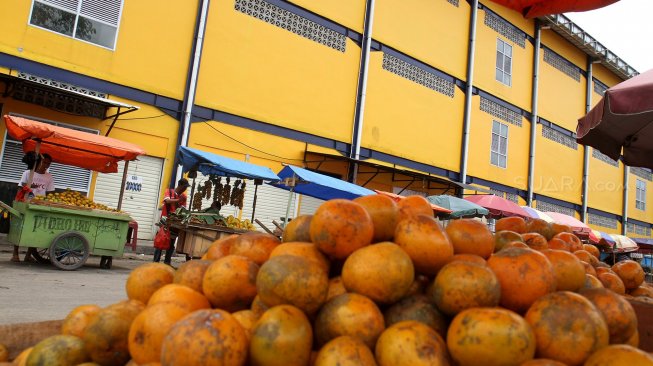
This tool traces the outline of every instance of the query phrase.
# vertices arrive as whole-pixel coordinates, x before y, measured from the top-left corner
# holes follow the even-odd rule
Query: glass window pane
[[[501,70],[497,68],[496,71],[496,80],[503,82],[503,74],[502,70]]]
[[[504,156],[499,156],[499,166],[505,168],[507,165],[507,158]]]
[[[505,54],[510,57],[512,56],[512,46],[506,43],[504,46],[504,54]]]
[[[504,155],[507,155],[507,139],[505,138],[500,138],[500,142],[499,145],[500,149],[499,152]]]
[[[491,153],[491,164],[496,165],[498,165],[498,155],[495,153]]]
[[[72,36],[75,19],[75,14],[70,13],[35,1],[30,22],[30,24],[36,25],[65,35]]]
[[[508,131],[508,126],[504,124],[501,124],[501,136],[506,137],[507,137]]]
[[[504,74],[504,83],[509,86],[511,86],[511,76],[508,74]]]
[[[504,46],[504,42],[499,39],[497,39],[497,51],[503,53],[504,49],[503,44]]]
[[[500,134],[500,123],[496,121],[493,121],[492,130],[493,133],[496,134]]]
[[[75,38],[81,39],[99,45],[109,48],[113,48],[116,34],[116,28],[112,26],[87,18],[81,17],[80,15],[75,35]]]
[[[509,73],[510,75],[511,71],[511,67],[512,63],[511,58],[505,56],[503,64],[504,66],[503,68],[504,72]]]
[[[504,57],[501,53],[497,51],[496,56],[496,67],[502,70],[504,69]]]
[[[492,136],[491,151],[496,152],[500,151],[499,150],[499,139],[497,135],[493,134]]]

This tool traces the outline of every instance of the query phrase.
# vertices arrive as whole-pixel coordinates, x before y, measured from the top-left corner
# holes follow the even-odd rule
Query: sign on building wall
[[[143,181],[142,177],[141,177],[134,175],[128,175],[127,177],[125,189],[127,191],[139,192],[142,191]]]

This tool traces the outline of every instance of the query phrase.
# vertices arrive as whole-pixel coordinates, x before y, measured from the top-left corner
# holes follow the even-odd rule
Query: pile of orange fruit
[[[631,300],[652,301],[653,288],[644,281],[644,273],[637,261],[622,261],[610,266],[600,261],[598,248],[581,242],[568,227],[535,220],[508,217],[497,221],[495,234],[477,219],[452,220],[444,229],[434,217],[431,207],[425,198],[415,195],[396,202],[385,196],[374,195],[351,200],[333,200],[323,203],[312,216],[300,216],[288,223],[281,241],[269,234],[254,232],[230,236],[214,242],[202,259],[185,262],[176,270],[164,264],[148,263],[133,269],[126,282],[126,300],[109,306],[83,305],[73,309],[64,321],[61,335],[50,337],[22,352],[14,362],[19,365],[64,364],[197,366],[202,365],[525,365],[653,365],[653,356],[638,348],[639,338],[637,318]]]

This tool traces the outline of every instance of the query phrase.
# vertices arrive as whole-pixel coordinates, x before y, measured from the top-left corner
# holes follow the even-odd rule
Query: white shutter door
[[[141,155],[138,160],[129,162],[128,169],[128,174],[138,177],[142,182],[142,190],[138,192],[132,191],[125,191],[121,210],[129,213],[132,218],[138,222],[138,239],[151,240],[155,229],[154,223],[159,219],[160,213],[158,209],[159,203],[159,195],[163,165],[163,159]],[[101,203],[113,208],[117,207],[118,200],[124,168],[124,162],[120,162],[118,166],[118,172],[108,174],[98,173],[95,188],[94,201]]]
[[[304,195],[301,196],[299,211],[299,215],[313,215],[317,209],[321,204],[326,201],[320,199]]]
[[[255,209],[255,219],[260,220],[269,230],[273,230],[277,227],[271,222],[274,220],[281,225],[284,225],[280,217],[285,217],[288,204],[289,191],[278,188],[264,183],[258,186],[257,195],[257,199]],[[252,219],[252,208],[255,188],[252,180],[248,182],[245,193],[243,208],[243,213],[241,219]],[[290,209],[289,214],[290,218],[296,217],[296,210],[297,194],[292,194],[292,200],[290,204]],[[254,220],[253,223],[257,230],[261,231],[263,230]]]

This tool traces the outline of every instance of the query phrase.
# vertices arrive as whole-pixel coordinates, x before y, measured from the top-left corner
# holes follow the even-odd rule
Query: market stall
[[[222,206],[232,205],[242,209],[244,193],[247,188],[246,179],[253,180],[255,193],[253,203],[254,209],[256,204],[258,186],[265,181],[278,181],[279,177],[268,168],[188,147],[180,146],[177,153],[178,159],[184,173],[188,173],[188,177],[192,180],[190,195],[190,205],[189,209],[180,208],[168,217],[165,224],[178,235],[177,252],[185,255],[189,258],[198,258],[202,256],[213,242],[219,238],[233,234],[240,234],[254,229],[253,221],[255,209],[252,213],[252,220],[241,220],[232,216],[223,217],[214,206],[202,207],[202,201],[208,199]],[[197,172],[209,178],[200,185],[196,184]]]
[[[118,207],[114,209],[93,202],[73,191],[68,190],[43,197],[28,198],[23,201],[14,201],[12,206],[0,202],[1,207],[12,215],[7,239],[11,244],[38,249],[36,256],[39,260],[48,259],[55,266],[64,270],[74,270],[82,266],[91,254],[102,256],[101,267],[110,269],[113,256],[122,256],[126,244],[131,218],[128,214],[120,211],[127,170],[125,166]],[[52,161],[104,173],[114,173],[118,171],[118,162],[124,160],[126,164],[146,152],[138,146],[111,138],[56,126],[6,114],[4,118],[8,134],[22,143],[24,152],[47,153],[52,157]],[[30,186],[34,170],[31,170],[27,186]]]

